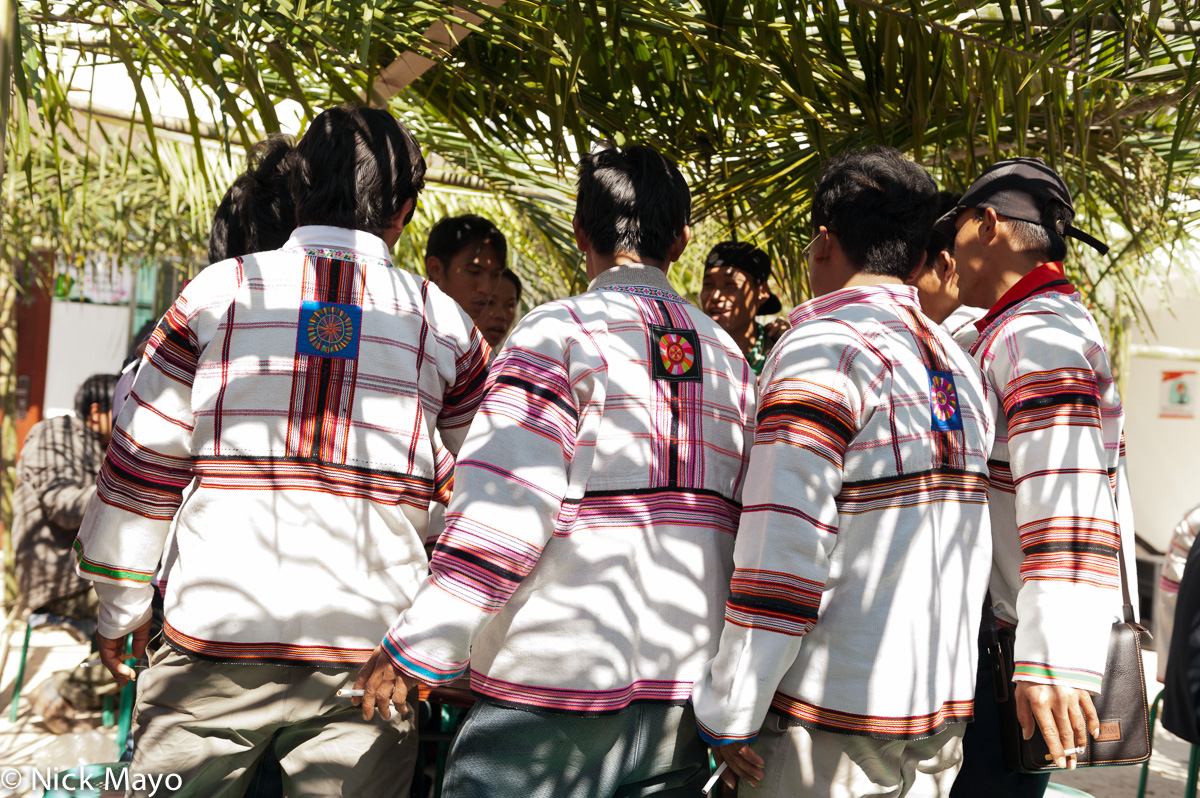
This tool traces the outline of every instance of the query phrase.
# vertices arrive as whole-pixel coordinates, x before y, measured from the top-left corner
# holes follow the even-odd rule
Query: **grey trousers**
[[[153,654],[149,669],[139,676],[129,796],[145,796],[150,789],[136,790],[139,774],[178,774],[179,790],[166,790],[167,780],[159,780],[156,797],[166,795],[202,798],[242,798],[258,761],[270,746],[281,763],[285,795],[312,798],[408,798],[416,756],[415,711],[402,720],[394,708],[389,722],[376,715],[371,722],[363,722],[360,710],[335,694],[339,688],[352,686],[359,670],[249,664],[218,664],[188,656],[164,645]]]
[[[938,734],[923,740],[888,740],[838,734],[796,726],[787,726],[772,712],[752,747],[765,761],[764,778],[755,789],[746,783],[739,785],[739,798],[783,798],[787,795],[838,798],[900,798],[907,795],[922,798],[941,798],[948,795],[962,761],[962,739],[966,724],[953,724]]]
[[[696,797],[709,774],[707,752],[698,734],[691,706],[679,707],[648,703],[636,704],[616,714],[594,717],[505,708],[481,699],[471,710],[451,748],[443,788],[444,798],[635,798],[652,795],[664,798]]]

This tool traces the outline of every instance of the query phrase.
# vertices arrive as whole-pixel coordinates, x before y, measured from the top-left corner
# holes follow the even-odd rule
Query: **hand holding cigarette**
[[[757,786],[765,774],[764,769],[765,761],[750,746],[748,742],[735,742],[724,745],[714,746],[711,750],[715,760],[720,766],[714,775],[719,777],[723,774],[725,783],[730,787],[735,786],[739,778],[743,779],[752,786]]]
[[[355,681],[353,690],[347,692],[354,706],[361,706],[363,710],[363,719],[370,722],[377,708],[384,721],[391,718],[391,705],[394,704],[401,718],[407,716],[410,710],[407,701],[407,697],[410,687],[403,674],[395,668],[380,644],[373,652],[360,671]]]

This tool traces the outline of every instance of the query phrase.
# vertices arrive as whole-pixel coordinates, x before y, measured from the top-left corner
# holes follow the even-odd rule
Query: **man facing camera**
[[[145,649],[154,574],[170,527],[175,526],[175,552],[165,598],[164,640],[139,683],[134,774],[178,773],[186,796],[240,795],[268,746],[278,755],[287,795],[407,796],[416,750],[411,716],[363,722],[356,710],[338,696],[397,614],[409,605],[427,569],[423,541],[435,476],[434,432],[455,452],[482,398],[487,356],[484,341],[454,302],[409,273],[393,268],[390,251],[410,218],[423,183],[425,162],[410,132],[383,110],[340,107],[319,114],[297,145],[290,181],[298,226],[281,249],[214,263],[189,284],[161,322],[120,417],[76,544],[79,572],[95,581],[100,600],[100,657],[121,682],[135,675],[119,658],[126,634],[133,634],[135,657]]]
[[[826,164],[814,196],[809,271],[814,298],[793,310],[788,331],[767,361],[720,649],[692,694],[701,734],[742,782],[742,796],[938,795],[947,792],[959,765],[962,735],[971,715],[976,663],[974,645],[992,555],[987,514],[987,460],[993,437],[989,407],[978,367],[953,340],[921,312],[915,289],[903,283],[921,261],[935,211],[936,187],[923,169],[889,148],[845,153]]]
[[[592,283],[583,295],[539,306],[518,324],[491,370],[488,393],[459,459],[447,524],[416,602],[400,616],[359,676],[365,718],[390,712],[388,703],[416,681],[443,685],[470,669],[472,690],[480,697],[451,748],[443,795],[455,798],[583,798],[650,794],[697,795],[709,772],[688,699],[694,682],[716,649],[755,406],[754,376],[730,336],[673,290],[664,273],[689,242],[690,191],[675,164],[647,146],[595,150],[581,160],[574,233]]]
[[[703,310],[734,338],[756,375],[760,373],[773,346],[788,325],[775,322],[765,325],[757,321],[757,316],[779,313],[782,308],[780,300],[770,290],[768,283],[771,271],[769,257],[763,250],[745,242],[726,241],[715,245],[706,258],[700,299]]]

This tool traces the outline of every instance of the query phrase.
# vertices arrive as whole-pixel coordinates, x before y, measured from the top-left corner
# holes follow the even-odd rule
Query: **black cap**
[[[972,183],[954,208],[937,220],[934,230],[953,239],[955,232],[954,224],[958,214],[965,208],[991,208],[999,215],[1048,227],[1062,236],[1072,237],[1094,248],[1103,255],[1109,251],[1108,246],[1070,224],[1075,214],[1069,191],[1061,177],[1040,158],[1020,157],[997,162],[987,169]],[[1049,204],[1055,201],[1062,203],[1070,211],[1070,220],[1054,220],[1046,215]]]
[[[753,278],[761,285],[768,285],[768,297],[756,311],[756,315],[769,315],[778,313],[783,309],[779,298],[770,291],[768,282],[771,272],[769,256],[762,250],[746,242],[725,241],[715,245],[705,259],[705,269],[723,266],[731,267],[744,272]]]

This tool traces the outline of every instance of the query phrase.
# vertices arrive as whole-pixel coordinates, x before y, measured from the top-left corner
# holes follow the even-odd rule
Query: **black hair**
[[[926,247],[926,265],[932,266],[933,262],[942,251],[947,249],[953,252],[954,239],[939,232],[935,229],[931,231]],[[959,192],[939,191],[936,200],[937,206],[934,219],[935,222],[947,213],[955,209],[962,196]]]
[[[1070,224],[1074,217],[1073,211],[1065,204],[1056,200],[1048,200],[1042,215],[1044,223],[1040,224],[1003,217],[1016,252],[1039,254],[1044,261],[1062,261],[1066,256],[1068,247],[1065,238],[1057,233],[1053,226],[1060,220]]]
[[[415,139],[405,126],[385,110],[345,105],[326,110],[318,116],[298,143],[290,183],[297,225],[328,225],[361,230],[381,237],[408,199],[415,202],[424,185],[425,162]],[[411,210],[403,222],[408,223],[412,216]]]
[[[145,321],[134,336],[122,367],[126,366],[131,362],[140,358],[141,354],[138,349],[143,350],[153,334],[158,324],[157,320],[152,319]]]
[[[119,378],[118,374],[95,374],[90,376],[81,384],[76,393],[74,401],[74,406],[76,414],[80,419],[87,420],[91,406],[96,403],[99,407],[101,413],[111,411],[114,391]]]
[[[813,230],[823,227],[838,235],[841,248],[854,268],[862,273],[906,279],[924,252],[937,208],[937,190],[933,180],[924,169],[891,148],[877,148],[845,152],[828,161],[817,184],[813,200]]]
[[[576,218],[597,254],[606,255],[622,252],[644,258],[659,260],[665,258],[671,245],[690,222],[691,196],[685,180],[674,162],[648,146],[629,146],[622,150],[614,147],[596,150],[580,159],[576,211]]]
[[[715,245],[706,257],[704,265],[705,270],[721,266],[728,266],[742,271],[752,278],[757,285],[767,283],[771,272],[769,255],[761,249],[747,242],[725,241]]]
[[[438,221],[430,231],[425,250],[425,258],[437,257],[446,265],[459,252],[470,247],[477,253],[485,246],[490,246],[498,257],[502,266],[507,263],[507,243],[505,237],[493,223],[485,218],[474,214],[466,214],[453,217],[446,217]]]
[[[505,268],[501,275],[501,277],[508,280],[516,289],[516,297],[519,302],[523,292],[523,286],[521,280],[512,270]]]
[[[234,181],[224,196],[214,216],[209,239],[209,260],[214,263],[228,258],[281,248],[296,226],[295,210],[289,186],[289,175],[295,151],[294,138],[285,134],[274,134],[252,147],[247,155],[247,170]]]

